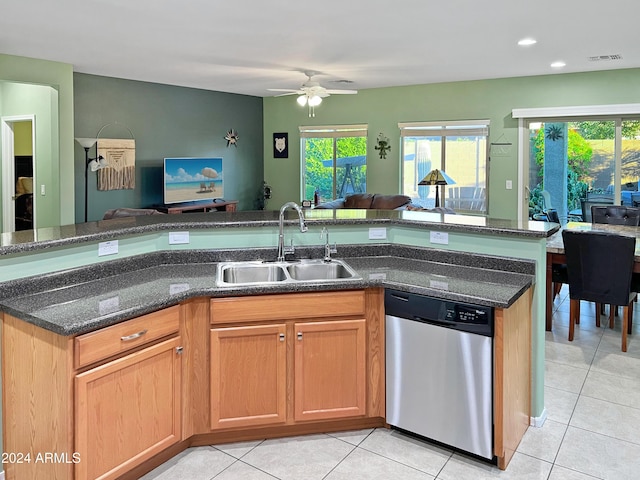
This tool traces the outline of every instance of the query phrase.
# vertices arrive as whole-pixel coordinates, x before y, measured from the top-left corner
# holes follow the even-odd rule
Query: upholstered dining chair
[[[613,206],[614,203],[612,198],[593,198],[591,199],[581,199],[580,202],[581,203],[582,219],[583,222],[592,223],[592,206]]]
[[[593,205],[591,208],[592,223],[608,224],[634,226],[640,226],[640,208],[629,207],[617,205],[597,206]]]
[[[632,226],[640,226],[640,208],[635,208],[617,205],[608,205],[606,206],[591,206],[592,223],[619,225]],[[610,328],[614,328],[614,316],[617,315],[617,308],[610,307],[609,320]],[[640,285],[640,276],[633,274],[632,281],[632,290],[638,292],[638,285]]]
[[[622,334],[621,351],[627,352],[627,334],[631,332],[632,318],[632,303],[636,296],[631,287],[635,247],[635,237],[628,236],[599,231],[584,231],[564,230],[562,233],[567,264],[570,304],[569,333],[568,340],[573,342],[575,324],[579,322],[581,300],[596,302],[596,325],[600,327],[600,304],[606,304],[623,307],[622,318]]]

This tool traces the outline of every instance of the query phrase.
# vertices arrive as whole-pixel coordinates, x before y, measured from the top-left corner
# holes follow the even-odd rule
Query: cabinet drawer
[[[75,337],[75,367],[79,368],[142,345],[151,341],[171,334],[179,330],[179,306],[176,305],[165,309],[130,320],[93,332]]]
[[[223,323],[243,321],[252,321],[321,318],[336,316],[364,315],[365,307],[365,295],[363,290],[356,290],[352,291],[316,292],[254,296],[211,299],[211,323]]]

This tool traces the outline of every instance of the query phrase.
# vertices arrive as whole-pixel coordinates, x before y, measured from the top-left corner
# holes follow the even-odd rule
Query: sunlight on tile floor
[[[581,320],[573,342],[568,342],[568,293],[566,285],[554,302],[554,332],[546,332],[545,356],[545,402],[548,418],[542,428],[529,428],[507,470],[503,472],[489,464],[391,430],[377,429],[191,448],[144,476],[143,480],[274,480],[357,480],[364,479],[395,480],[480,480],[493,478],[527,480],[635,480],[640,478],[640,342],[640,307],[636,306],[634,327],[627,353],[620,352],[620,320],[616,318],[616,328],[596,328],[593,304],[583,303]]]

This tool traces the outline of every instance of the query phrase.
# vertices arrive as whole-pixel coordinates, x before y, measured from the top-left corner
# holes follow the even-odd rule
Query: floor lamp
[[[438,169],[434,169],[427,174],[417,185],[424,186],[430,186],[435,185],[436,189],[435,206],[437,209],[440,205],[439,185],[449,185],[457,183],[452,179],[443,171]]]
[[[85,182],[84,189],[84,222],[88,222],[88,172],[90,168],[92,171],[96,171],[107,166],[106,160],[100,154],[95,158],[89,158],[89,150],[97,143],[97,138],[75,138],[76,142],[84,148],[85,152],[85,169],[84,178]]]

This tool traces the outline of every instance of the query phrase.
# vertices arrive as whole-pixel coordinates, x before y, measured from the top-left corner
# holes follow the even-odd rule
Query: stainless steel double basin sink
[[[310,259],[291,262],[268,262],[258,261],[236,262],[223,262],[218,264],[216,282],[218,286],[259,285],[267,285],[287,283],[318,282],[326,282],[350,280],[358,280],[362,278],[347,264],[341,260],[331,260],[327,262],[321,259]]]

